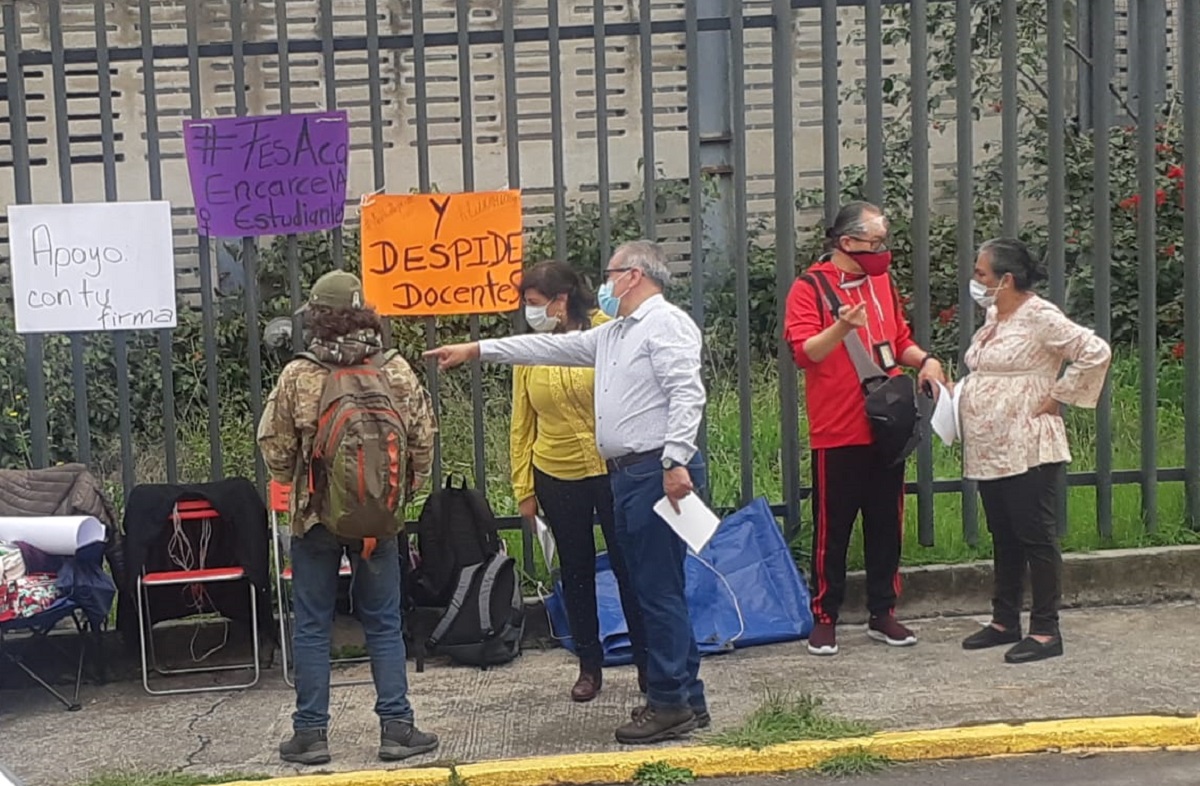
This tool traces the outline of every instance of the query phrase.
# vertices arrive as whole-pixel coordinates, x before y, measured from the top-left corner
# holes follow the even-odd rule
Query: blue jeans
[[[610,475],[614,499],[616,534],[624,553],[631,581],[641,607],[646,632],[648,701],[651,706],[670,708],[689,706],[696,711],[707,710],[703,682],[698,678],[700,658],[686,601],[684,563],[688,547],[652,508],[664,495],[662,462],[655,458],[626,467]],[[703,458],[698,454],[688,466],[697,493],[707,485],[707,473]]]
[[[292,537],[291,554],[295,624],[293,649],[297,698],[293,724],[294,730],[328,728],[329,708],[332,630],[335,616],[339,568],[344,547],[324,526],[316,525],[301,538]],[[412,721],[413,712],[407,698],[406,654],[402,632],[400,570],[398,544],[395,539],[380,539],[370,558],[364,561],[358,548],[349,548],[353,572],[352,589],[355,606],[362,623],[377,697],[375,711],[382,723],[392,720]]]

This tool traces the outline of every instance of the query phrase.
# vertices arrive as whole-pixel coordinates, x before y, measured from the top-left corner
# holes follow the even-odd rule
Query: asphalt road
[[[738,779],[720,779],[709,782],[706,786],[812,786],[816,784],[837,784],[841,786],[1010,786],[1016,784],[1073,786],[1200,786],[1200,752],[1152,752],[1074,756],[1064,755],[996,758],[987,760],[890,766],[878,774],[858,777],[833,778],[804,774]]]

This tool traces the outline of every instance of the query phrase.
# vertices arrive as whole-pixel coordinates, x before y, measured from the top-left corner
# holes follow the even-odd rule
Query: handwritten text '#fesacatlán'
[[[312,224],[340,224],[344,217],[344,197],[347,180],[348,147],[345,143],[313,142],[307,117],[301,124],[296,138],[283,138],[263,128],[272,118],[256,118],[245,121],[240,146],[240,169],[233,173],[214,173],[207,176],[204,183],[205,202],[211,206],[234,206],[234,222],[239,229],[250,231],[254,229],[284,231]]]

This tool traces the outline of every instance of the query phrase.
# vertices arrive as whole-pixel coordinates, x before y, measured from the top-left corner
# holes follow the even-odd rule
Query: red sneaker
[[[817,623],[808,637],[807,649],[810,654],[818,656],[831,656],[838,654],[838,646],[836,640],[836,629],[834,624],[822,623]]]
[[[917,636],[909,629],[897,621],[891,614],[872,617],[869,622],[867,633],[871,639],[895,647],[905,647],[917,644]]]

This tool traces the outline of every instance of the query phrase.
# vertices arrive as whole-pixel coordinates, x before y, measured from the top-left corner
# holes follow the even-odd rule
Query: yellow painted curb
[[[906,762],[972,758],[1062,750],[1183,747],[1200,745],[1200,717],[1131,716],[1063,720],[885,733],[831,741],[802,741],[782,744],[758,750],[709,746],[673,747],[531,758],[465,765],[456,768],[457,775],[469,786],[554,786],[558,784],[609,784],[630,782],[638,768],[648,762],[659,761],[690,770],[699,778],[777,773],[809,769],[834,756],[863,749],[892,760]],[[447,786],[451,772],[448,768],[422,768],[291,777],[271,781],[278,786]],[[253,782],[240,782],[227,786],[253,786]]]

